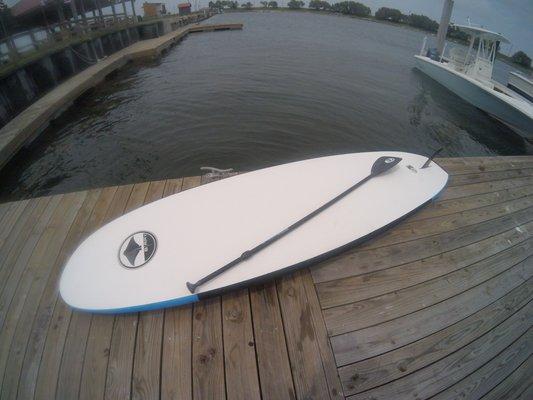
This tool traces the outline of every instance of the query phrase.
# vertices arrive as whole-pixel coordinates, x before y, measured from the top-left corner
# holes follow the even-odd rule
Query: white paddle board
[[[103,313],[133,312],[186,304],[236,287],[269,279],[289,270],[311,264],[371,237],[414,211],[438,195],[445,186],[448,178],[447,173],[432,161],[427,168],[421,168],[428,157],[402,152],[368,152],[316,158],[263,169],[231,177],[173,195],[139,208],[107,224],[91,235],[77,248],[65,267],[60,282],[60,292],[64,301],[75,309]],[[218,269],[281,231],[323,205],[369,175],[372,166],[377,159],[384,156],[403,158],[400,162],[388,171],[369,180],[323,211],[262,250],[197,288],[192,294],[185,282],[194,282]]]

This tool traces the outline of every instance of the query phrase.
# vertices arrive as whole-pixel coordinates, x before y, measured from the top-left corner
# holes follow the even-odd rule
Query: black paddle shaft
[[[372,166],[370,174],[349,188],[315,210],[311,212],[285,229],[251,249],[244,252],[237,258],[225,265],[202,278],[195,283],[187,282],[186,284],[191,293],[194,293],[197,287],[211,280],[220,275],[234,266],[248,259],[252,256],[270,245],[305,223],[340,200],[359,187],[373,178],[389,170],[400,162],[402,159],[398,157],[389,157],[385,156],[377,159]]]

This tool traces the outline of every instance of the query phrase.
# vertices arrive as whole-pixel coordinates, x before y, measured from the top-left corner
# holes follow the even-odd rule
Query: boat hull
[[[475,83],[459,74],[455,73],[433,61],[420,56],[415,56],[416,60],[416,67],[421,71],[466,101],[489,114],[507,125],[522,136],[529,140],[533,140],[533,120],[524,112],[503,100],[495,94],[491,93],[492,89],[483,87],[483,85]]]
[[[514,72],[510,72],[508,80],[508,87],[514,90],[524,97],[533,102],[533,81],[530,80]]]

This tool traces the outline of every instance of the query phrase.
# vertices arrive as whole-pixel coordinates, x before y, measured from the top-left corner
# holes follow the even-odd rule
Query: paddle
[[[248,259],[252,256],[297,228],[323,211],[365,183],[389,170],[399,163],[402,159],[398,157],[381,157],[376,160],[372,166],[370,174],[337,196],[283,230],[260,244],[251,249],[244,252],[237,258],[220,268],[200,279],[195,283],[187,282],[186,285],[192,294],[198,287],[223,273],[234,266]]]

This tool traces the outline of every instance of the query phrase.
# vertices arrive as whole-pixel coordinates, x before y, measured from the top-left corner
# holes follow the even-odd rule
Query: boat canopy
[[[466,33],[474,37],[479,37],[491,41],[498,41],[504,43],[510,43],[508,39],[507,39],[502,35],[498,33],[484,29],[484,28],[465,25],[461,25],[453,24],[453,26]]]

